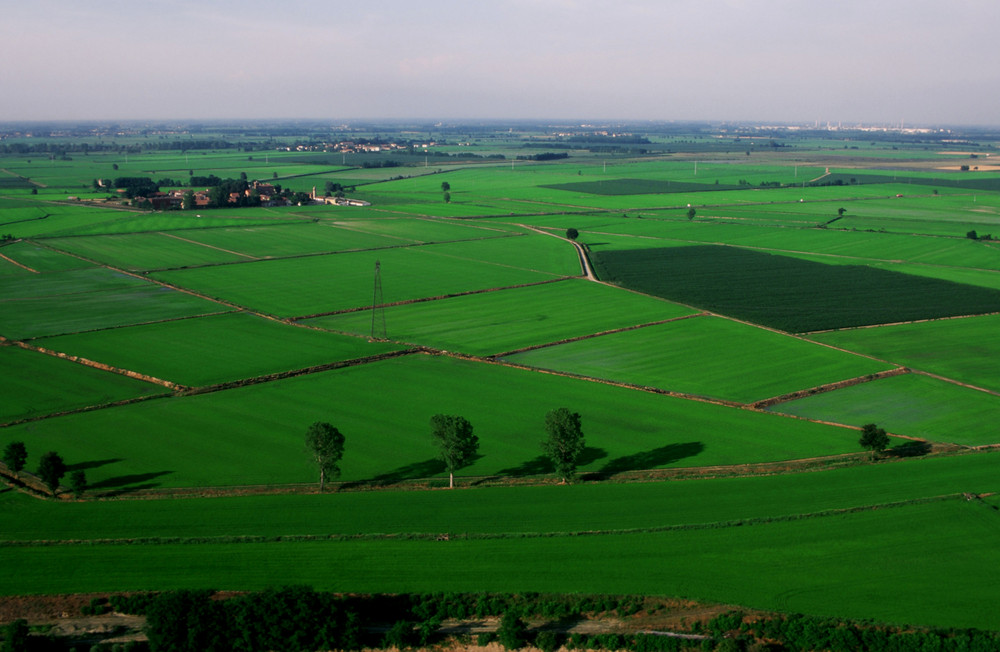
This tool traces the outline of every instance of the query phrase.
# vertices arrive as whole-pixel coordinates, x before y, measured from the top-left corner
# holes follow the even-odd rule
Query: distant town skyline
[[[0,30],[0,121],[55,120],[384,119],[495,120],[743,121],[834,124],[1000,125],[1000,55],[991,47],[1000,7],[994,0],[849,0],[824,4],[794,0],[621,0],[613,5],[595,0],[498,0],[494,2],[373,0],[364,4],[294,0],[277,5],[256,0],[166,0],[159,2],[37,0],[31,3],[6,3]]]

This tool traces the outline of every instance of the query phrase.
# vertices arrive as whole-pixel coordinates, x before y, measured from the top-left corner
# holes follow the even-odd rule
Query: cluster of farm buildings
[[[167,192],[158,191],[143,197],[138,196],[133,199],[136,204],[147,200],[154,210],[177,210],[183,207],[184,197],[187,193],[191,193],[192,201],[192,208],[207,207],[212,205],[211,193],[209,189],[195,191],[177,189]],[[288,206],[298,202],[280,195],[277,188],[272,184],[254,181],[243,193],[231,192],[228,197],[228,204],[239,204],[242,199],[254,196],[259,197],[261,207]],[[369,206],[370,202],[344,197],[318,196],[314,186],[310,195],[311,202],[319,204],[329,204],[345,206]]]

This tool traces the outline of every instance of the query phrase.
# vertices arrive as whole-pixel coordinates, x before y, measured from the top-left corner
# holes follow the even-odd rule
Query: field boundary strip
[[[498,540],[631,535],[691,530],[723,529],[829,517],[957,500],[980,500],[982,495],[957,492],[896,501],[792,514],[732,519],[712,522],[674,524],[658,526],[604,530],[553,531],[545,532],[423,532],[331,534],[249,535],[226,535],[191,537],[158,537],[46,540],[0,540],[0,548],[47,547],[107,545],[199,545],[314,542],[325,541],[332,542],[386,540],[409,541]]]
[[[31,342],[69,335],[75,335],[108,331],[180,321],[244,312],[252,314],[248,311],[241,309],[225,310],[215,312],[166,318],[133,323],[118,324],[67,332],[24,338],[18,341]]]
[[[15,426],[47,419],[100,410],[109,408],[120,407],[155,399],[167,398],[176,395],[172,392],[168,393],[161,393],[131,398],[105,403],[54,412],[42,415],[32,416],[19,419],[5,423],[0,423],[0,428]]]
[[[828,392],[873,381],[884,378],[912,373],[912,370],[906,367],[897,367],[893,369],[821,385],[792,392],[769,398],[756,401],[750,404],[751,409],[764,410],[772,406],[806,397]]]
[[[415,347],[347,360],[331,362],[293,370],[289,370],[242,379],[198,387],[186,387],[178,390],[178,396],[190,396],[216,392],[275,381],[332,370],[372,363],[404,356],[428,352],[421,347]]]
[[[199,242],[173,234],[161,231],[159,231],[155,234],[176,239],[185,242],[215,250],[251,259],[252,260],[257,260],[257,257],[247,254],[207,244]]]
[[[253,310],[245,306],[214,297],[164,281],[150,277],[145,273],[139,273],[118,267],[71,252],[65,251],[46,243],[29,240],[29,241],[56,252],[74,257],[99,267],[129,276],[150,283],[199,298],[229,308],[245,312],[267,319],[279,322],[283,320],[269,314]]]
[[[144,270],[143,274],[150,274],[162,272],[176,271],[257,263],[264,263],[315,257],[362,253],[405,248],[430,246],[444,244],[453,244],[511,237],[522,236],[527,234],[511,234],[506,236],[495,236],[448,241],[411,241],[404,244],[397,244],[375,247],[356,248],[336,251],[327,251],[311,252],[277,256],[251,257],[251,260],[221,261],[176,267],[156,268]],[[78,256],[82,259],[97,265],[108,266],[103,263]],[[194,244],[201,244],[193,240]]]
[[[626,332],[640,329],[698,317],[710,316],[709,313],[703,312],[694,314],[684,315],[668,319],[623,327],[608,330],[546,343],[532,345],[518,349],[490,355],[485,357],[492,359],[497,359],[532,351],[594,338],[612,334]]]
[[[991,312],[987,313],[983,313],[960,315],[955,315],[889,323],[871,324],[813,331],[801,333],[798,335],[806,336],[846,331],[860,330],[914,324],[926,323],[949,320],[966,319],[1000,315],[1000,312]],[[981,271],[998,271],[996,270],[978,270]],[[964,269],[972,269],[970,268],[961,268]]]
[[[42,347],[22,341],[14,341],[14,345],[27,350],[67,360],[90,367],[158,385],[175,391],[186,390],[185,386],[135,371],[114,366]]]
[[[517,289],[567,281],[579,277],[560,277],[536,282],[499,287],[465,291],[430,297],[422,297],[381,304],[373,307],[379,308],[392,307],[443,300],[465,296]],[[306,315],[290,317],[283,320],[289,323],[317,318],[365,311],[373,309],[372,305],[357,307]]]
[[[996,396],[1000,396],[1000,392],[993,390],[984,388],[947,377],[921,370],[911,370],[916,374],[929,377],[965,388]]]
[[[434,351],[435,355],[444,355],[458,359],[497,365],[521,370],[581,380],[628,389],[723,406],[741,409],[751,409],[748,404],[717,398],[710,397],[649,386],[617,381],[580,374],[531,366],[493,358],[452,352]]]
[[[0,254],[0,258],[1,258],[15,265],[32,273],[40,274],[40,272],[23,264],[16,261],[1,253]]]

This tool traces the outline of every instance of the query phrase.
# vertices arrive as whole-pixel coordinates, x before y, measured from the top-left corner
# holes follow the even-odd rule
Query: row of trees
[[[541,443],[541,447],[552,463],[563,484],[567,483],[575,476],[579,458],[585,447],[580,415],[565,408],[558,408],[545,415],[544,427],[547,437]],[[454,471],[468,465],[475,459],[479,446],[479,441],[470,422],[462,416],[437,414],[430,419],[431,437],[449,474],[449,488],[454,488]],[[336,427],[326,422],[315,422],[308,427],[305,438],[306,450],[319,472],[320,492],[324,491],[327,481],[340,477],[340,463],[344,453],[345,437]]]
[[[53,496],[55,496],[62,480],[69,469],[61,456],[53,450],[45,453],[40,457],[36,475],[50,490]],[[23,441],[12,441],[4,448],[2,461],[18,480],[21,472],[25,468],[28,457],[27,447]],[[81,469],[70,471],[70,488],[77,497],[81,496],[87,487],[86,473]]]

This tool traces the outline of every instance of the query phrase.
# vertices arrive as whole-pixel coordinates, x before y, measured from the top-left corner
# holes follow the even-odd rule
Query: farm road
[[[9,262],[16,266],[36,274],[41,273],[2,254],[0,254],[0,258]]]

